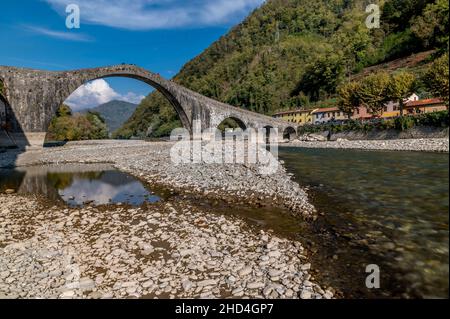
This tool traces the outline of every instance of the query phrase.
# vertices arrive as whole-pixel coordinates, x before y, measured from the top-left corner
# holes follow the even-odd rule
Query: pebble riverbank
[[[253,230],[239,219],[213,214],[185,203],[166,203],[151,204],[138,208],[116,206],[102,207],[66,208],[43,203],[39,199],[17,195],[0,195],[0,298],[214,298],[333,298],[333,289],[325,289],[316,284],[309,273],[311,267],[301,243],[277,237],[270,232]]]
[[[230,197],[245,199],[249,204],[270,201],[277,204],[286,206],[293,214],[308,218],[315,218],[315,209],[308,201],[308,197],[305,191],[295,182],[282,165],[278,165],[277,172],[269,175],[261,174],[259,164],[173,164],[170,155],[171,148],[174,144],[169,142],[151,143],[140,141],[91,141],[68,143],[65,147],[57,148],[38,149],[14,156],[12,152],[0,154],[0,167],[9,165],[24,166],[48,164],[83,163],[110,163],[120,170],[130,173],[150,183],[155,183],[185,192],[220,198]]]
[[[345,149],[374,150],[399,151],[435,152],[448,153],[449,151],[449,138],[428,138],[426,139],[409,139],[387,140],[356,140],[352,141],[348,140],[343,140],[324,142],[309,142],[296,140],[290,143],[284,144],[283,146],[311,148],[322,148]]]
[[[35,195],[0,194],[0,298],[304,298],[334,298],[334,289],[321,287],[310,274],[311,264],[308,260],[306,251],[299,242],[278,237],[271,232],[252,228],[240,218],[213,213],[212,208],[201,207],[185,201],[165,201],[136,208],[113,206],[71,208],[49,202]],[[45,164],[80,163],[109,163],[148,182],[168,186],[173,190],[215,197],[246,200],[250,206],[260,201],[284,204],[295,215],[308,218],[314,216],[315,210],[308,202],[307,194],[294,182],[281,165],[275,175],[261,175],[257,165],[236,164],[220,165],[189,164],[172,165],[169,154],[172,143],[160,143],[103,141],[71,143],[61,148],[34,150],[21,154],[9,152],[0,154],[0,166],[25,166]]]

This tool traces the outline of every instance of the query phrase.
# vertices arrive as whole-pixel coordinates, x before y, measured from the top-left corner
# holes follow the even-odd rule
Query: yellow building
[[[311,124],[313,123],[313,112],[317,110],[315,109],[306,110],[298,109],[299,110],[294,110],[276,113],[272,117],[283,120],[300,125]]]
[[[399,103],[391,101],[392,102],[387,103],[384,108],[381,117],[384,118],[392,118],[400,116],[401,114]],[[419,100],[419,96],[415,93],[403,101],[406,103],[414,102]]]

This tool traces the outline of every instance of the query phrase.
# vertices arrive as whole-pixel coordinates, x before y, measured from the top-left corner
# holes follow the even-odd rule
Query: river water
[[[347,150],[283,148],[280,153],[280,158],[285,161],[286,168],[294,174],[297,181],[308,188],[313,203],[322,215],[315,224],[316,242],[321,250],[320,255],[328,255],[333,266],[326,265],[326,260],[321,261],[324,268],[337,267],[341,268],[338,272],[345,274],[340,278],[332,278],[337,274],[330,271],[327,280],[346,289],[348,295],[374,297],[448,297],[449,254],[449,158],[448,154],[405,152],[383,152]],[[381,289],[370,290],[365,287],[365,267],[372,264],[380,266]]]
[[[114,169],[111,165],[105,164],[69,164],[65,165],[50,165],[20,168],[13,170],[0,170],[0,193],[10,189],[23,194],[41,194],[46,196],[50,200],[63,202],[72,207],[81,207],[88,204],[97,206],[102,205],[125,204],[133,206],[139,206],[146,202],[153,203],[161,200],[161,197],[148,189],[139,180],[128,174]]]
[[[287,210],[269,204],[250,208],[244,201],[208,200],[192,195],[187,196],[162,189],[153,189],[130,175],[116,170],[108,165],[77,164],[20,168],[15,170],[0,170],[0,192],[12,189],[20,193],[44,194],[48,199],[73,207],[86,205],[125,204],[134,206],[161,201],[185,201],[214,213],[233,215],[243,218],[253,227],[274,230],[277,234],[301,241],[310,253],[316,278],[322,285],[336,288],[341,296],[352,298],[381,298],[448,297],[449,199],[449,154],[397,152],[369,152],[348,150],[281,148],[280,157],[298,182],[307,189],[312,202],[319,211],[319,218],[312,222],[291,216]],[[365,266],[376,264],[380,269],[381,289],[367,289],[365,282],[367,275]]]

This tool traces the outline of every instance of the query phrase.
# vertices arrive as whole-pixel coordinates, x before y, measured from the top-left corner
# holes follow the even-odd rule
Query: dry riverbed
[[[21,154],[7,153],[0,153],[0,167],[11,166],[26,166],[46,164],[83,163],[110,163],[120,170],[133,174],[151,184],[155,183],[188,193],[201,194],[205,196],[223,198],[231,197],[243,199],[249,203],[254,203],[271,200],[275,203],[286,206],[292,213],[302,217],[315,218],[315,209],[308,201],[307,193],[292,179],[283,166],[279,165],[276,173],[269,175],[261,174],[258,164],[173,164],[170,155],[170,150],[173,144],[168,142],[150,143],[139,141],[90,141],[88,142],[74,142],[60,148],[39,149]]]
[[[215,213],[212,209],[195,205],[187,201],[165,201],[136,208],[121,206],[70,208],[33,195],[0,194],[0,298],[260,298],[333,298],[334,290],[319,286],[310,273],[311,265],[307,258],[308,254],[299,242],[277,236],[269,230],[257,230],[238,218]],[[121,142],[103,142],[71,143],[62,148],[36,150],[22,154],[0,153],[0,166],[15,165],[21,166],[56,163],[94,163],[107,162],[148,182],[168,186],[174,190],[215,198],[227,198],[231,201],[245,201],[256,207],[261,202],[278,203],[287,207],[293,215],[303,218],[314,218],[315,210],[308,202],[307,195],[288,175],[281,165],[275,175],[260,175],[257,165],[172,165],[169,156],[171,143]]]
[[[0,298],[212,298],[333,298],[333,290],[321,288],[308,273],[311,267],[301,243],[276,237],[269,231],[251,229],[241,220],[210,213],[185,203],[158,203],[136,208],[111,206],[103,207],[68,208],[46,204],[41,199],[16,195],[0,195]]]

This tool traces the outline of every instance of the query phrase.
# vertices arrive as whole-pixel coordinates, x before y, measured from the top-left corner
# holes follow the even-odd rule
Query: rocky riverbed
[[[251,229],[241,220],[214,214],[185,203],[158,203],[136,208],[122,206],[71,208],[45,203],[42,199],[11,194],[0,196],[0,298],[305,298],[332,298],[334,290],[321,288],[309,274],[311,265],[308,261],[307,254],[300,243],[275,236],[269,231]]]
[[[175,164],[171,161],[170,150],[174,144],[166,142],[150,143],[139,141],[91,141],[89,142],[74,142],[60,148],[39,149],[20,154],[9,152],[0,154],[0,166],[25,166],[45,164],[82,163],[111,163],[117,168],[132,174],[150,183],[156,183],[185,192],[200,194],[210,197],[227,198],[241,198],[250,204],[262,201],[270,201],[288,207],[292,213],[304,217],[315,218],[315,211],[313,206],[309,204],[306,192],[295,182],[282,165],[278,165],[277,170],[274,174],[261,174],[260,165],[256,164]]]
[[[10,193],[0,195],[0,298],[304,298],[334,298],[334,289],[321,287],[310,274],[311,264],[308,260],[308,253],[299,242],[276,236],[271,231],[252,228],[240,218],[224,215],[188,201],[169,200],[134,208],[123,205],[75,208],[53,203],[37,195],[21,195]],[[70,163],[112,163],[116,168],[130,173],[151,184],[164,185],[175,191],[187,194],[238,201],[257,207],[263,202],[278,203],[300,218],[315,217],[315,210],[309,203],[305,191],[294,182],[281,165],[274,175],[261,174],[258,165],[242,164],[173,164],[170,159],[171,143],[158,143],[102,141],[71,143],[61,148],[32,150],[24,153],[0,153],[0,166],[22,166]]]
[[[296,140],[284,145],[286,146],[310,148],[323,148],[346,149],[375,150],[406,151],[435,152],[449,152],[449,138],[428,138],[426,139],[409,139],[387,140],[356,140],[352,141],[348,140],[326,141],[316,141],[312,142]]]

